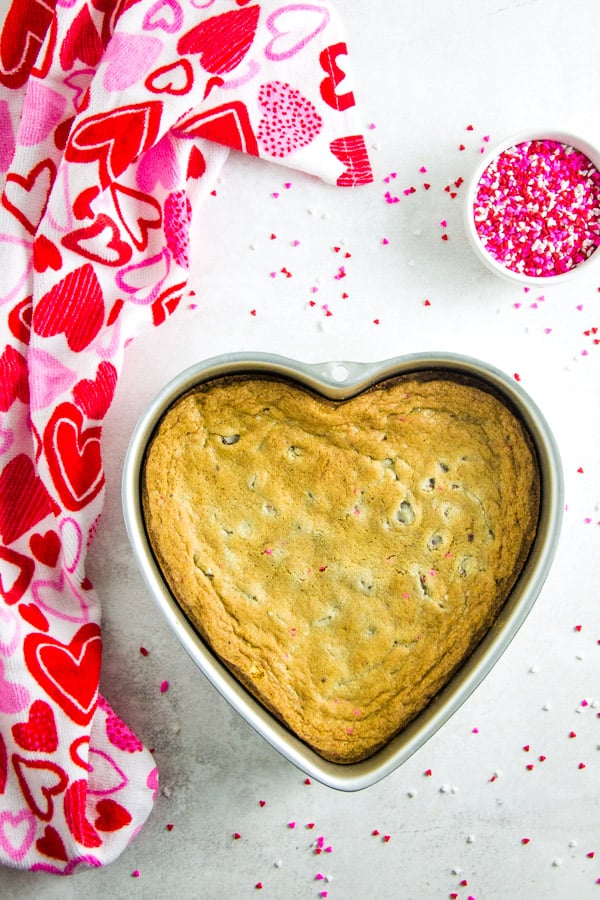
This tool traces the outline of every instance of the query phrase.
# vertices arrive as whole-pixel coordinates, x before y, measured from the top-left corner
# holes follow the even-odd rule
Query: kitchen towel
[[[328,2],[227,0],[11,0],[0,37],[0,170],[3,174],[0,210],[0,863],[15,867],[68,875],[80,866],[98,867],[114,860],[142,827],[157,795],[158,775],[151,753],[98,693],[102,647],[101,602],[85,573],[86,553],[101,515],[105,483],[102,460],[102,426],[123,367],[124,346],[143,328],[157,326],[173,313],[189,289],[189,225],[232,149],[301,170],[343,187],[373,180],[349,79],[347,46],[339,17]]]

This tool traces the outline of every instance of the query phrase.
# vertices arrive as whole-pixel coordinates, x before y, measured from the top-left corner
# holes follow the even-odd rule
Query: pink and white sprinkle
[[[485,248],[495,260],[510,270],[530,277],[545,277],[563,274],[586,260],[600,244],[600,172],[582,152],[558,141],[537,139],[520,143],[501,152],[485,170],[477,186],[473,210],[475,228]]]

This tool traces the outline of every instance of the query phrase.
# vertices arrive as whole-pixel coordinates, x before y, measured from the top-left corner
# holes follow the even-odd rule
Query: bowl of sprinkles
[[[483,159],[471,179],[465,208],[467,232],[476,254],[494,272],[525,284],[545,284],[562,282],[600,259],[597,249],[600,245],[600,152],[588,142],[572,135],[560,132],[537,131],[533,133],[518,135],[502,142]]]

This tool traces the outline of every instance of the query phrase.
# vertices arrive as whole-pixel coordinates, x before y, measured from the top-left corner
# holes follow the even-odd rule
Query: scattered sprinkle
[[[167,680],[163,680],[160,686],[160,691],[161,693],[165,693],[169,688],[169,681]]]

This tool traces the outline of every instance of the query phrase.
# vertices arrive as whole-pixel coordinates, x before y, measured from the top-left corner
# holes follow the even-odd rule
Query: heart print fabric
[[[98,692],[102,650],[101,602],[85,573],[86,553],[101,515],[105,484],[102,460],[102,427],[123,367],[124,346],[143,328],[158,326],[174,313],[189,288],[189,225],[232,149],[311,173],[340,186],[361,185],[373,180],[353,94],[347,87],[348,55],[341,23],[329,3],[217,0],[11,0],[0,36],[0,493],[0,863],[11,866],[68,875],[80,866],[99,867],[116,858],[143,826],[158,791],[158,774],[150,752]]]

